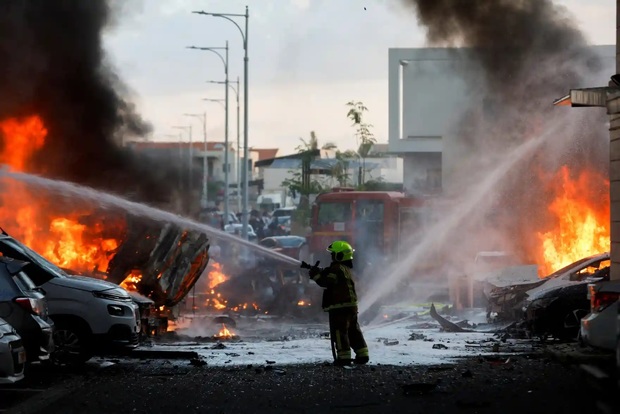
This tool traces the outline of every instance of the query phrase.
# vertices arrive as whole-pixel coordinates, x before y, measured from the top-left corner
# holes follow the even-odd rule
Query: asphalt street
[[[116,360],[114,365],[99,369],[65,382],[64,392],[46,400],[44,394],[30,398],[27,402],[6,412],[58,414],[85,413],[137,413],[162,414],[182,411],[192,413],[339,413],[361,412],[368,413],[467,413],[597,413],[595,393],[576,364],[562,364],[543,355],[509,357],[480,357],[466,358],[453,365],[417,366],[406,367],[371,365],[348,369],[322,364],[292,366],[273,364],[227,367],[211,367],[201,361],[139,360]]]

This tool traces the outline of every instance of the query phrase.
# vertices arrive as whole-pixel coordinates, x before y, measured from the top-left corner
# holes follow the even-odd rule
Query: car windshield
[[[275,217],[290,216],[293,211],[293,209],[278,209],[273,212],[273,216]]]
[[[226,225],[225,227],[225,231],[231,233],[238,232],[242,232],[243,226],[242,224],[233,224],[231,225]],[[248,233],[253,234],[254,230],[252,226],[248,224]]]
[[[12,239],[5,239],[0,242],[0,250],[3,255],[16,259],[30,262],[25,268],[27,275],[33,280],[35,284],[39,286],[54,277],[63,277],[67,274],[61,269],[26,246]]]
[[[288,248],[294,247],[298,247],[302,244],[304,240],[303,238],[295,237],[283,237],[278,239],[279,244],[283,247]]]
[[[570,264],[554,272],[547,276],[547,278],[553,278],[558,277],[570,270],[574,268],[578,268],[580,266],[584,263],[592,259],[594,257],[586,257]],[[603,260],[605,259],[600,259]]]

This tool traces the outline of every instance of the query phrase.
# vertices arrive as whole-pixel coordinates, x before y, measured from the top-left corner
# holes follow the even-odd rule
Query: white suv
[[[105,281],[79,276],[69,276],[62,270],[26,246],[3,233],[0,237],[0,251],[2,255],[29,262],[24,270],[37,286],[45,291],[48,304],[49,314],[55,325],[54,336],[55,350],[52,356],[56,361],[69,363],[86,361],[95,354],[134,348],[138,345],[140,326],[140,319],[138,307],[127,292],[119,286]]]

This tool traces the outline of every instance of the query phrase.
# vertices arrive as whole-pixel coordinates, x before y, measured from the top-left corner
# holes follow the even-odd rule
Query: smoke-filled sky
[[[370,108],[369,118],[380,141],[387,141],[387,50],[391,47],[423,47],[426,43],[425,31],[419,27],[414,11],[404,8],[401,0],[245,0],[142,0],[126,5],[115,26],[108,32],[106,43],[111,59],[135,94],[139,111],[154,125],[153,139],[170,140],[169,134],[179,134],[170,127],[194,122],[196,132],[200,126],[190,119],[183,117],[182,113],[209,111],[208,131],[212,140],[223,139],[223,109],[219,104],[201,102],[202,98],[224,98],[223,86],[206,84],[205,80],[223,80],[223,66],[215,54],[185,49],[189,45],[210,47],[223,45],[227,39],[230,43],[230,76],[242,76],[242,56],[241,37],[234,25],[221,19],[190,14],[192,10],[243,13],[246,3],[250,8],[250,146],[281,147],[281,153],[293,150],[299,136],[308,137],[310,130],[316,130],[320,141],[334,141],[342,148],[355,147],[352,131],[344,103],[352,99],[361,100]],[[596,44],[612,44],[615,40],[615,2],[611,0],[560,0],[556,3],[567,7],[590,42]],[[231,130],[234,135],[235,117],[231,112]]]

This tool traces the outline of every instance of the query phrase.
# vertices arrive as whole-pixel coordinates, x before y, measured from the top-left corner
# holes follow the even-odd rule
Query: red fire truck
[[[384,258],[397,258],[408,250],[403,244],[411,245],[416,233],[429,210],[429,205],[425,199],[411,197],[399,192],[375,191],[357,191],[347,188],[334,188],[331,192],[318,195],[312,207],[311,226],[311,234],[309,238],[310,251],[312,260],[327,264],[330,260],[325,248],[335,240],[345,240],[351,243],[356,250],[356,255],[372,263],[374,255],[380,255]]]

